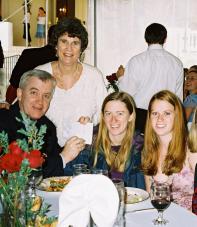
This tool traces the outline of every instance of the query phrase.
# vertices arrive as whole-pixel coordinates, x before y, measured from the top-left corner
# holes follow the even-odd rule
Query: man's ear
[[[17,98],[20,102],[21,101],[22,95],[22,89],[21,88],[17,88]]]

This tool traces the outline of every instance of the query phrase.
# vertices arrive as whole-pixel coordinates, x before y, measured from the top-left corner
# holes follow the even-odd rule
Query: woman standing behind
[[[145,133],[145,138],[144,149],[142,157],[142,168],[145,175],[146,187],[147,191],[150,191],[151,183],[154,180],[160,182],[166,182],[172,185],[172,195],[174,202],[188,209],[191,209],[194,180],[194,173],[190,166],[189,152],[186,151],[187,129],[185,125],[183,110],[182,105],[177,96],[171,92],[166,90],[164,90],[155,94],[151,99],[149,105]]]
[[[108,95],[104,100],[101,113],[101,118],[97,135],[95,135],[96,139],[93,145],[93,150],[92,154],[93,158],[93,167],[100,169],[107,169],[109,172],[111,178],[121,178],[124,180],[125,186],[136,187],[140,188],[145,189],[144,177],[140,170],[141,160],[141,151],[143,147],[143,138],[139,132],[135,132],[135,121],[136,117],[135,106],[133,99],[130,95],[124,92],[115,92]]]
[[[46,17],[46,13],[43,7],[39,7],[39,9],[37,19],[37,26],[36,37],[38,40],[38,46],[40,47],[45,45],[45,31]]]
[[[79,60],[81,55],[87,47],[88,43],[88,34],[85,28],[79,19],[73,18],[63,18],[55,27],[51,44],[56,48],[57,52],[58,60],[36,67],[39,69],[47,71],[53,75],[56,78],[57,84],[49,109],[46,115],[56,125],[57,129],[58,141],[60,146],[64,146],[65,142],[69,137],[69,132],[70,128],[74,122],[80,121],[81,123],[85,123],[91,120],[94,124],[98,124],[100,111],[103,100],[107,94],[106,88],[104,82],[101,72],[96,68],[87,64],[81,63]]]

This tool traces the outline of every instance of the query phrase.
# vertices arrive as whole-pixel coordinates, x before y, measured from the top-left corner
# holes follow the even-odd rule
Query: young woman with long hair
[[[139,132],[135,132],[135,121],[136,117],[135,106],[133,98],[128,94],[124,92],[115,92],[110,94],[105,98],[102,106],[100,122],[95,142],[93,146],[93,167],[101,169],[106,169],[109,171],[111,178],[121,178],[124,180],[125,186],[145,188],[144,177],[140,170],[141,160],[141,151],[143,147],[143,136]]]
[[[145,137],[144,148],[142,158],[142,168],[145,175],[146,187],[147,191],[150,191],[151,183],[153,181],[166,182],[171,184],[173,201],[188,209],[191,209],[194,178],[194,173],[191,167],[189,152],[187,152],[187,129],[182,104],[178,97],[173,93],[167,90],[163,90],[153,95],[150,101],[148,109],[148,113],[145,132]]]

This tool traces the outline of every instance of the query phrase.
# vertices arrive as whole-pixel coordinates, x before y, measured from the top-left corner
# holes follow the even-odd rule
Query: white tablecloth
[[[142,202],[131,205],[128,206],[130,207],[126,207],[125,219],[126,223],[126,227],[155,227],[155,225],[151,221],[157,217],[157,211],[155,210],[151,210],[132,212],[132,211],[145,208],[150,208],[152,207],[151,203],[149,199],[146,199],[148,200]],[[191,212],[181,207],[174,203],[171,203],[171,204],[168,209],[164,211],[164,218],[165,218],[170,222],[165,226],[168,227],[197,227],[197,216],[195,215]],[[49,216],[57,216],[58,214],[59,207],[58,203],[60,193],[58,192],[46,192],[38,190],[37,189],[37,194],[41,196],[44,200],[47,203],[52,205],[49,214]]]

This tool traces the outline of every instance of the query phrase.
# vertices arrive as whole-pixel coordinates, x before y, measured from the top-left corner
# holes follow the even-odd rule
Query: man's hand
[[[61,153],[62,157],[63,156],[65,163],[67,163],[71,161],[76,158],[79,154],[85,147],[85,140],[82,139],[75,136],[73,137],[71,137],[66,143],[62,152]]]
[[[10,105],[9,103],[5,102],[0,102],[0,109],[6,108],[4,109],[9,109]]]

